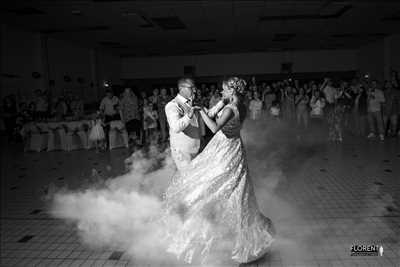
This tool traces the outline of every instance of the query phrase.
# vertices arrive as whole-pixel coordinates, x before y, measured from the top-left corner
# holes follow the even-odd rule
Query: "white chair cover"
[[[123,121],[112,121],[110,122],[109,143],[109,148],[110,150],[115,148],[122,147],[129,147],[129,141],[128,134],[126,130],[125,125],[121,122]]]

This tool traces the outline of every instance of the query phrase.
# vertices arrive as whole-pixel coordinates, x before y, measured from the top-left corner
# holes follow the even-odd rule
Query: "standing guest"
[[[106,90],[106,95],[102,100],[100,104],[100,110],[104,115],[104,121],[105,123],[109,123],[111,121],[119,119],[118,114],[117,107],[119,104],[119,99],[113,94],[112,90]]]
[[[262,107],[262,102],[259,96],[259,94],[258,92],[254,92],[253,95],[253,99],[250,101],[249,106],[250,116],[252,120],[256,120],[260,118]]]
[[[157,112],[153,107],[154,106],[150,100],[149,99],[145,99],[143,106],[143,125],[145,142],[149,144],[153,141],[154,141],[157,128],[158,113]]]
[[[331,79],[327,78],[325,78],[323,83],[320,88],[320,89],[323,93],[325,97],[326,104],[325,111],[327,116],[329,116],[329,113],[334,110],[333,109],[335,104],[336,99],[335,98],[337,94],[337,90],[333,87]]]
[[[167,95],[167,91],[166,88],[162,88],[160,92],[160,95],[158,101],[158,116],[161,134],[161,141],[163,142],[167,141],[167,120],[166,116],[165,109],[166,104],[170,101],[170,96]]]
[[[72,103],[74,99],[74,96],[72,92],[70,91],[68,91],[65,96],[65,98],[64,98],[67,105],[67,113],[68,115],[72,115],[73,114],[72,107]]]
[[[393,88],[397,90],[400,90],[400,82],[399,75],[397,71],[392,71],[391,76],[391,83]]]
[[[314,94],[315,91],[319,90],[317,84],[315,83],[311,83],[310,87],[309,87],[310,89],[307,93],[308,97],[311,99]]]
[[[284,93],[283,104],[283,114],[287,121],[290,122],[295,118],[295,97],[294,88],[290,86],[286,86]]]
[[[121,118],[124,123],[129,136],[129,140],[133,142],[133,141],[138,139],[140,135],[140,130],[141,126],[140,123],[140,117],[138,104],[138,100],[135,94],[133,93],[131,88],[125,88],[120,104],[122,118]]]
[[[29,112],[28,106],[27,106],[26,102],[22,102],[19,104],[18,113],[16,119],[16,136],[18,141],[21,141],[23,138],[21,134],[24,124],[30,121],[32,121],[32,118]]]
[[[36,116],[35,109],[36,111],[35,104],[33,101],[29,103],[28,106],[27,110],[28,110],[29,115],[33,121],[34,119],[35,121]],[[57,98],[56,101],[57,103]]]
[[[324,111],[325,103],[325,99],[321,96],[321,92],[319,90],[315,90],[311,99],[310,104],[311,109],[310,114],[310,118],[313,125],[318,128],[321,129],[323,123]]]
[[[262,93],[263,94],[262,96],[263,106],[265,110],[269,110],[271,108],[273,101],[277,100],[276,99],[276,96],[274,92],[273,91],[270,86],[266,86]]]
[[[312,86],[311,86],[307,83],[305,83],[304,86],[303,85],[305,95],[307,95],[310,100],[312,96]]]
[[[250,103],[250,102],[252,99],[252,91],[248,90],[247,92],[246,90],[246,94],[244,98],[243,103],[247,108],[248,109],[249,109]]]
[[[385,129],[388,129],[388,136],[396,137],[397,125],[398,117],[400,113],[400,90],[393,87],[393,83],[391,82],[386,82],[385,85],[384,96],[386,101],[385,105],[383,109],[383,117],[384,125]]]
[[[301,128],[307,129],[308,127],[309,114],[308,112],[309,98],[305,93],[305,89],[301,87],[300,86],[298,96],[297,94],[295,98],[296,112],[296,119],[298,127]]]
[[[280,101],[276,100],[272,102],[270,110],[271,117],[278,121],[279,123],[281,115]]]
[[[201,106],[205,107],[209,107],[209,102],[210,104],[211,97],[208,91],[208,88],[206,88],[205,91],[201,91],[200,96],[201,94],[201,98],[202,97],[200,102],[201,104]]]
[[[255,76],[252,76],[249,84],[249,88],[250,90],[255,87],[257,88],[257,85]]]
[[[262,94],[267,88],[267,83],[266,82],[262,82],[262,83],[259,89],[260,89],[260,93]]]
[[[281,106],[284,102],[285,94],[284,86],[283,83],[279,82],[277,86],[276,95],[277,95],[277,99],[281,104]]]
[[[147,98],[147,94],[145,91],[141,91],[138,100],[138,106],[140,125],[140,136],[138,140],[139,144],[144,144],[144,131],[143,127],[144,123],[143,118],[143,112],[144,102],[145,102]]]
[[[213,94],[215,91],[220,91],[218,90],[217,89],[215,84],[211,84],[210,89],[210,90]]]
[[[157,105],[159,96],[159,90],[160,89],[156,88],[154,90],[153,88],[152,95],[152,101],[153,105]]]
[[[106,147],[104,146],[106,145],[105,138],[106,140],[105,135],[103,125],[104,127],[103,119],[103,115],[101,112],[97,112],[96,117],[92,122],[92,126],[89,135],[89,141],[94,142],[95,144],[96,152],[103,151],[104,151]]]
[[[9,141],[13,141],[15,136],[14,131],[16,127],[17,111],[17,105],[12,96],[6,96],[3,100],[3,114],[4,122],[7,134]]]
[[[212,92],[212,94],[211,98],[209,102],[209,108],[211,108],[215,106],[221,99],[219,92],[216,90]]]
[[[376,80],[372,80],[371,86],[368,90],[368,114],[369,128],[370,132],[368,138],[375,138],[375,122],[379,133],[379,137],[382,142],[384,139],[384,129],[382,115],[381,110],[382,112],[382,106],[385,102],[385,98],[382,90],[378,89],[378,84]]]
[[[48,109],[49,107],[48,102],[45,96],[42,92],[42,91],[38,89],[38,90],[35,91],[35,98],[34,102],[35,106],[35,118],[39,120],[44,119],[48,116]]]
[[[354,118],[356,130],[356,134],[361,136],[365,136],[366,135],[367,123],[367,118],[368,112],[367,114],[368,106],[368,96],[366,91],[364,87],[360,84],[358,84],[355,88],[355,96],[353,112],[354,112]]]
[[[350,94],[345,90],[347,90],[345,87],[345,83],[342,83],[340,87],[335,96],[335,100],[336,102],[331,113],[329,119],[328,117],[329,123],[329,140],[336,142],[342,142],[343,140],[343,119],[347,104],[351,98]]]
[[[174,87],[170,87],[169,90],[169,94],[171,97],[175,95],[175,91],[176,91]]]
[[[106,89],[106,95],[102,100],[100,104],[100,110],[104,116],[104,122],[105,126],[104,128],[106,137],[107,136],[109,136],[110,128],[110,123],[111,121],[120,120],[120,116],[118,113],[117,107],[119,104],[119,99],[115,96],[114,95],[112,90],[108,89],[107,91]],[[108,138],[106,138],[106,141],[108,141]]]
[[[153,102],[154,96],[152,95],[147,98],[147,99],[149,102],[149,104],[154,104],[154,100]]]
[[[139,102],[141,101],[143,104],[143,100],[146,99],[147,99],[147,93],[145,91],[141,91],[140,93],[140,97]]]
[[[209,89],[208,89],[206,84],[202,83],[204,84],[201,84],[200,89],[200,91],[204,94],[208,93]]]

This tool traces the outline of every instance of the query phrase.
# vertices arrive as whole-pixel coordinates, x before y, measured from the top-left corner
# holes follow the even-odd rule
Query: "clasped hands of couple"
[[[188,112],[187,115],[188,113],[189,118],[192,118],[194,114],[194,112],[199,112],[201,113],[202,111],[206,113],[207,113],[207,109],[203,106],[195,105],[196,106],[192,106]]]

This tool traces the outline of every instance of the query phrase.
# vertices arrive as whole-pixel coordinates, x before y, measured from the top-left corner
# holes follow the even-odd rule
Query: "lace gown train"
[[[237,106],[228,105],[224,108],[231,108],[234,112],[234,117],[219,131],[214,136],[203,151],[195,158],[184,172],[176,174],[165,194],[165,215],[168,231],[167,237],[169,246],[167,251],[190,263],[197,254],[204,262],[210,254],[218,249],[223,243],[228,244],[232,259],[238,262],[250,262],[263,256],[268,250],[273,240],[274,230],[271,221],[260,212],[255,197],[253,185],[249,175],[245,152],[240,135],[241,123]],[[178,223],[167,220],[177,215],[180,219]]]

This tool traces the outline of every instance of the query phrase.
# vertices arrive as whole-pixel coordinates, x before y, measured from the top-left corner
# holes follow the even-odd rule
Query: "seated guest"
[[[49,107],[48,102],[42,91],[38,89],[38,90],[35,91],[35,97],[34,101],[35,107],[35,118],[39,120],[44,119],[48,116],[48,109]]]
[[[77,96],[73,96],[71,101],[70,104],[70,109],[74,118],[77,119],[79,119],[83,117],[84,115],[84,108],[83,101]]]
[[[52,112],[52,116],[56,118],[55,119],[59,121],[64,120],[66,115],[67,115],[68,109],[68,107],[63,96],[54,99],[54,104]]]

